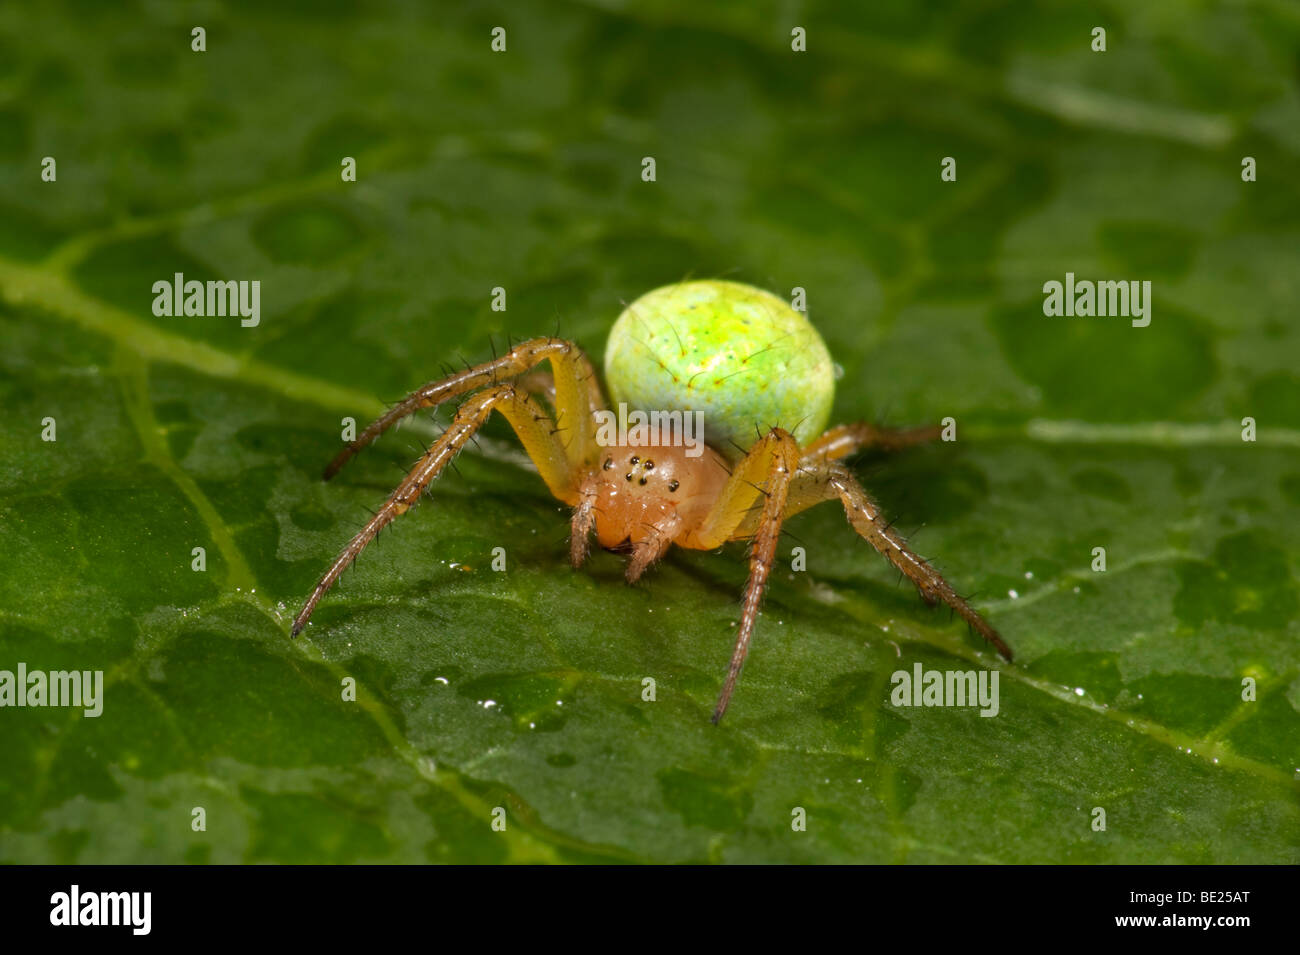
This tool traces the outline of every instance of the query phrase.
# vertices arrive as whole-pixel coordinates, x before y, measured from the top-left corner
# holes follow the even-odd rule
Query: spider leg
[[[556,400],[556,387],[554,377],[551,371],[538,367],[520,376],[515,383],[528,392],[542,396],[553,406]],[[588,379],[592,408],[603,408],[603,398],[596,380],[594,376]]]
[[[582,565],[588,554],[590,534],[594,526],[596,514],[595,505],[597,497],[597,475],[592,471],[583,480],[578,491],[578,501],[573,511],[571,527],[570,550],[571,563],[576,569]]]
[[[675,515],[651,526],[649,534],[634,545],[632,556],[626,567],[626,579],[628,583],[635,583],[648,568],[663,556],[672,544],[682,524],[681,519]]]
[[[749,562],[750,570],[742,602],[742,614],[733,653],[725,680],[711,720],[717,725],[726,711],[748,652],[761,600],[771,569],[783,519],[786,511],[788,492],[800,458],[800,450],[793,436],[780,428],[773,428],[754,445],[733,471],[719,498],[695,536],[701,549],[709,549],[737,536],[736,531],[752,513],[761,497],[761,512],[754,533]]]
[[[557,418],[556,429],[571,432],[567,453],[572,463],[586,462],[594,453],[594,428],[591,423],[591,411],[604,406],[591,362],[575,344],[557,338],[536,338],[515,346],[502,356],[426,384],[406,397],[369,425],[332,460],[325,470],[324,477],[328,481],[358,452],[399,421],[420,409],[434,407],[452,398],[524,373],[548,358],[556,372],[553,378]]]
[[[879,427],[866,422],[857,422],[831,428],[805,449],[804,458],[819,457],[827,461],[841,459],[858,451],[870,448],[878,448],[885,451],[894,451],[940,438],[941,426],[930,426],[908,429],[898,429]]]
[[[936,569],[912,550],[904,539],[883,516],[878,506],[844,466],[805,458],[790,500],[789,512],[794,513],[822,500],[839,499],[842,503],[847,517],[854,530],[915,584],[923,598],[931,604],[943,601],[1010,662],[1014,654],[995,629],[963,598],[959,595]]]
[[[416,503],[426,488],[445,468],[495,410],[507,418],[553,495],[568,504],[575,503],[578,472],[566,460],[565,449],[556,436],[553,422],[533,398],[512,384],[502,384],[473,395],[460,407],[448,428],[429,448],[394,491],[384,505],[342,551],[322,578],[293,622],[292,635],[297,636],[303,629],[319,601],[346,569],[381,530]]]

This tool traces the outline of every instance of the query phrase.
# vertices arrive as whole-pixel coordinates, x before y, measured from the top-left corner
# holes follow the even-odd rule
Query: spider
[[[495,410],[508,421],[553,496],[573,508],[570,559],[576,569],[585,561],[592,533],[601,547],[630,554],[625,577],[633,583],[672,546],[713,551],[729,540],[751,540],[748,576],[733,653],[711,721],[718,724],[729,705],[751,642],[783,520],[818,503],[839,500],[853,529],[914,583],[927,604],[946,603],[1008,661],[1013,653],[996,631],[894,529],[841,460],[865,448],[895,450],[938,438],[939,428],[890,429],[859,422],[826,429],[836,377],[825,344],[805,316],[771,293],[733,281],[687,281],[653,290],[626,307],[611,330],[605,361],[609,389],[621,408],[696,411],[703,420],[704,442],[686,443],[686,425],[667,413],[668,427],[622,429],[616,438],[601,426],[609,417],[591,362],[575,343],[552,337],[529,339],[494,359],[420,387],[372,423],[327,466],[323,477],[330,480],[356,453],[405,416],[467,394],[446,431],[434,441],[381,508],[338,555],[292,623],[294,638],[302,631],[321,598],[382,528],[409,510]],[[550,376],[537,367],[548,360]]]

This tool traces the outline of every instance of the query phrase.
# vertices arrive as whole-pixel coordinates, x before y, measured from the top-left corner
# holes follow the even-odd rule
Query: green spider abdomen
[[[826,346],[807,318],[775,295],[744,283],[708,279],[661,287],[644,295],[626,307],[611,330],[604,361],[612,401],[625,403],[630,411],[701,411],[706,442],[730,458],[749,448],[760,434],[777,425],[791,432],[802,447],[821,434],[828,422],[834,393],[834,367]]]

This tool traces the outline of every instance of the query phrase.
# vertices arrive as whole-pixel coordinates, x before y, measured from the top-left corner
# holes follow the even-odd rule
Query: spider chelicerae
[[[834,392],[834,367],[822,339],[805,316],[774,295],[739,282],[689,281],[651,291],[626,308],[611,331],[605,359],[607,384],[621,407],[698,413],[704,422],[705,444],[683,442],[681,433],[635,428],[609,439],[606,405],[591,362],[576,344],[557,338],[537,338],[518,344],[500,357],[420,387],[371,424],[330,463],[323,476],[329,480],[354,455],[407,415],[466,395],[448,428],[427,450],[381,508],[338,555],[293,622],[292,635],[300,634],[321,598],[382,528],[411,508],[495,410],[508,421],[553,496],[573,508],[570,557],[575,568],[584,563],[592,534],[603,548],[628,552],[627,579],[634,582],[672,546],[711,551],[732,540],[751,540],[748,576],[733,653],[711,720],[717,724],[728,707],[750,645],[784,519],[823,501],[840,501],[851,527],[915,584],[926,603],[945,603],[1010,661],[1012,652],[996,631],[928,562],[912,551],[842,461],[851,454],[869,448],[895,450],[938,438],[940,428],[891,429],[860,422],[825,429]]]

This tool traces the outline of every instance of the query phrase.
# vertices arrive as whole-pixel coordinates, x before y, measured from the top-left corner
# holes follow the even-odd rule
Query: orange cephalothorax
[[[603,448],[600,468],[593,477],[595,525],[596,538],[600,546],[612,549],[629,542],[635,545],[656,535],[656,527],[672,542],[697,528],[718,496],[729,475],[728,467],[719,454],[708,447],[701,447],[699,456],[690,457],[685,447],[676,446],[627,444]]]

